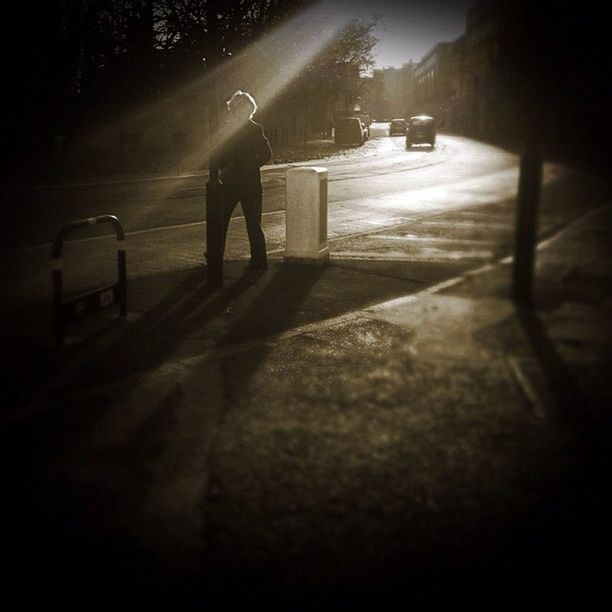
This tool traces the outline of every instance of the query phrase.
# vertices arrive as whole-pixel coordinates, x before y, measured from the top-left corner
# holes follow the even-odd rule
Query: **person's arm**
[[[257,144],[255,157],[260,168],[272,159],[272,151],[268,140],[263,131],[262,127],[258,125]]]

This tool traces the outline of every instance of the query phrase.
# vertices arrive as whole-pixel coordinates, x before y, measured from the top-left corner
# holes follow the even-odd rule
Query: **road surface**
[[[303,163],[327,167],[329,171],[328,235],[332,257],[346,261],[370,260],[414,262],[421,267],[409,269],[410,277],[427,283],[432,277],[439,278],[513,253],[518,156],[490,145],[463,137],[439,134],[435,149],[425,145],[406,150],[403,137],[389,137],[383,124],[372,125],[372,138],[365,144],[324,160]],[[189,176],[16,190],[9,193],[6,208],[11,214],[10,232],[5,236],[0,281],[12,287],[4,307],[10,310],[24,302],[49,301],[50,245],[58,229],[67,221],[104,214],[117,214],[128,235],[128,278],[168,273],[202,264],[205,232],[205,174]],[[68,285],[78,291],[87,289],[103,275],[97,271],[102,267],[109,283],[115,275],[114,244],[110,226],[99,226],[73,233],[65,246]],[[539,227],[540,237],[559,230],[572,220],[600,203],[589,194],[572,192],[569,169],[545,163]],[[281,257],[285,244],[285,164],[263,167],[264,205],[263,221],[269,255]],[[225,259],[248,259],[248,243],[239,206],[230,226]],[[592,184],[592,193],[597,194],[598,185]]]
[[[463,181],[474,179],[482,182],[481,188],[488,189],[491,182],[497,182],[501,173],[510,172],[512,189],[517,158],[498,149],[465,139],[441,135],[435,149],[430,151],[427,145],[406,152],[403,138],[387,136],[384,124],[373,124],[371,139],[362,147],[352,149],[326,160],[318,160],[314,165],[325,165],[329,170],[329,205],[343,204],[359,199],[386,203],[407,193],[437,187],[439,196],[468,188]],[[204,209],[206,174],[177,177],[160,177],[155,179],[116,181],[30,189],[13,189],[6,194],[6,203],[11,215],[13,230],[3,246],[11,248],[50,243],[58,229],[65,223],[77,219],[106,214],[117,214],[127,232],[205,221]],[[286,164],[264,167],[262,174],[264,189],[264,212],[272,212],[284,209]]]

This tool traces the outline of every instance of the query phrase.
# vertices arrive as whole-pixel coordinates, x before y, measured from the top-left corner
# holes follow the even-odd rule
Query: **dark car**
[[[338,120],[334,132],[334,140],[336,144],[345,145],[362,145],[367,139],[367,129],[359,117],[345,117]]]
[[[424,115],[418,115],[412,117],[409,119],[406,131],[406,148],[410,148],[416,144],[428,144],[433,148],[435,144],[436,136],[435,122],[432,116]]]
[[[389,136],[400,135],[405,135],[407,124],[406,120],[402,118],[395,118],[390,121],[389,127]]]

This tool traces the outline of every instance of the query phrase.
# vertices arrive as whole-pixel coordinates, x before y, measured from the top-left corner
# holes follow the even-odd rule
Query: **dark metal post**
[[[117,253],[118,257],[117,261],[118,265],[118,288],[119,296],[120,314],[123,318],[127,316],[127,266],[126,262],[125,237],[119,239],[120,246]]]
[[[224,232],[223,193],[223,186],[219,179],[219,171],[216,161],[216,151],[210,151],[209,178],[206,187],[206,218],[207,282],[209,286],[216,287],[221,285],[223,281],[223,258],[225,237]],[[213,146],[219,146],[219,120],[218,114],[219,94],[219,78],[220,50],[218,24],[219,0],[212,0],[209,4],[208,23],[209,33],[213,42],[210,66],[213,72],[213,98],[210,110],[210,128],[213,135]]]
[[[53,258],[53,264],[52,278],[53,290],[54,312],[54,324],[56,343],[58,346],[63,344],[65,335],[65,329],[63,307],[63,282],[62,261],[61,257]]]
[[[537,232],[537,221],[542,175],[543,161],[541,145],[536,135],[532,135],[528,140],[520,161],[520,172],[518,186],[514,262],[511,293],[514,299],[523,302],[531,302],[533,298],[533,281]]]

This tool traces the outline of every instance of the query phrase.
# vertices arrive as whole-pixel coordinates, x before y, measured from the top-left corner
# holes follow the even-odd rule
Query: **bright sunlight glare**
[[[211,153],[226,139],[232,135],[234,126],[227,126],[222,130],[213,130],[210,124],[211,105],[216,104],[221,117],[225,102],[235,90],[240,89],[252,93],[261,109],[276,100],[307,66],[327,45],[350,17],[340,18],[324,1],[310,5],[303,11],[264,36],[231,58],[225,58],[219,67],[182,85],[173,93],[149,102],[140,108],[132,111],[110,126],[106,126],[93,137],[100,143],[122,132],[137,132],[142,131],[162,133],[176,117],[182,117],[182,125],[189,125],[189,143],[188,148],[174,151],[173,167],[189,172],[201,169]]]

